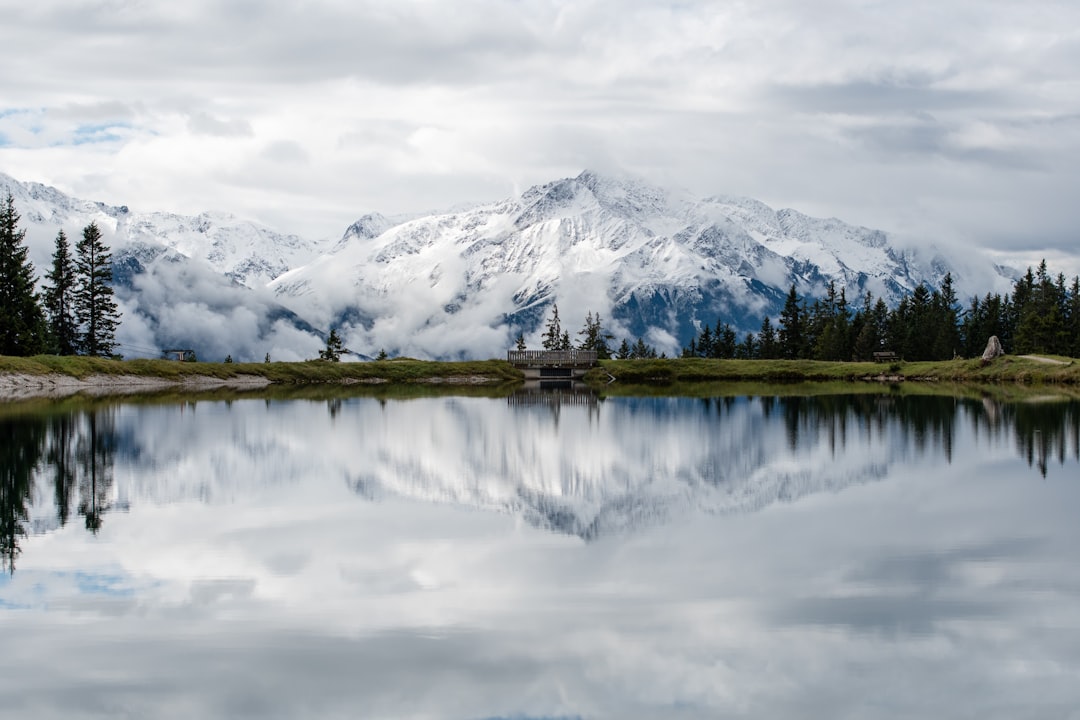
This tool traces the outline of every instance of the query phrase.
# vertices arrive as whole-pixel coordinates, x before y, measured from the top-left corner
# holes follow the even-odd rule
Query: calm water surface
[[[245,399],[164,404],[111,402],[25,411],[0,406],[0,541],[5,571],[0,580],[0,716],[17,718],[782,718],[1080,718],[1080,405],[1070,400],[1011,404],[887,394],[831,397],[597,398],[581,394],[521,394],[508,398],[434,397],[398,401],[353,396],[320,401]]]

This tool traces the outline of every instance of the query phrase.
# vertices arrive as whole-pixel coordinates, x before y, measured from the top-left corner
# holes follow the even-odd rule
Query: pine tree
[[[60,355],[72,355],[77,353],[79,341],[79,330],[74,311],[74,297],[76,282],[75,271],[66,234],[61,229],[57,235],[51,271],[44,276],[49,284],[44,287],[44,303],[48,319],[48,332],[51,350]]]
[[[517,351],[523,351],[527,349],[526,342],[524,338],[523,333],[519,332],[515,342],[515,346]]]
[[[592,350],[596,351],[598,359],[610,359],[611,353],[608,343],[614,336],[604,330],[599,313],[594,316],[590,310],[587,315],[584,328],[577,333],[583,337],[578,347],[583,350]]]
[[[335,329],[331,329],[326,342],[326,348],[319,352],[320,359],[332,362],[340,362],[340,357],[344,350],[343,344]]]
[[[759,334],[758,349],[758,357],[762,359],[776,359],[779,355],[779,349],[775,331],[770,319],[767,315],[763,320]]]
[[[74,294],[75,313],[82,330],[80,348],[83,354],[94,356],[112,356],[115,345],[115,331],[119,321],[119,311],[113,298],[111,260],[111,254],[103,242],[99,228],[93,222],[84,228],[82,239],[77,243],[75,266],[77,284]]]
[[[542,336],[542,347],[546,350],[557,350],[560,348],[562,333],[557,304],[553,304],[552,317],[551,317]]]
[[[735,358],[737,342],[737,335],[734,329],[727,322],[722,325],[718,321],[714,337],[713,357],[724,359],[730,359]]]
[[[623,339],[616,353],[616,359],[624,360],[630,359],[632,352],[630,347],[626,338]]]
[[[45,326],[43,314],[35,294],[35,281],[33,265],[28,258],[28,248],[24,245],[25,231],[18,228],[20,217],[16,210],[13,197],[9,192],[0,207],[0,355],[28,356],[43,351]]]
[[[793,283],[791,287],[779,320],[780,325],[779,334],[780,357],[784,359],[797,359],[805,356],[805,325],[804,312]]]

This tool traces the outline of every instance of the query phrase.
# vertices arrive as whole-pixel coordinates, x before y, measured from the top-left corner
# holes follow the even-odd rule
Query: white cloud
[[[1080,25],[1080,7],[1060,0],[1024,4],[962,0],[884,4],[839,0],[809,4],[780,0],[730,6],[702,0],[681,3],[531,0],[509,3],[476,0],[451,4],[414,0],[409,2],[307,3],[301,6],[198,2],[176,7],[150,3],[42,4],[11,10],[0,33],[6,59],[34,57],[33,73],[16,61],[0,63],[6,107],[0,109],[0,169],[21,179],[47,182],[82,196],[144,209],[231,210],[307,236],[335,235],[364,211],[420,211],[508,195],[516,188],[576,173],[582,168],[627,169],[704,194],[727,192],[875,227],[1002,249],[1070,250],[1075,218],[1067,193],[1080,182],[1080,104],[1073,90],[1080,61],[1080,42],[1068,29]]]

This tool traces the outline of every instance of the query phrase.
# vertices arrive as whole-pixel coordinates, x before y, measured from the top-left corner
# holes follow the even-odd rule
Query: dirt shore
[[[270,384],[269,380],[260,376],[247,375],[224,379],[194,376],[178,381],[162,378],[127,375],[93,375],[82,379],[64,375],[0,374],[0,403],[35,398],[59,398],[77,394],[96,395],[119,395],[177,388],[201,390],[226,387],[237,388],[259,388]]]

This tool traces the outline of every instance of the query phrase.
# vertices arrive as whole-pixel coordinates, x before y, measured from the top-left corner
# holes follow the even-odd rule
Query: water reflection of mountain
[[[155,406],[121,405],[42,415],[9,416],[0,419],[0,549],[5,568],[13,568],[26,535],[64,527],[76,513],[91,532],[99,531],[110,510],[133,504],[191,501],[232,504],[283,488],[306,496],[345,483],[364,498],[399,497],[462,505],[515,514],[540,527],[588,538],[660,522],[688,509],[717,513],[746,512],[885,478],[897,464],[981,452],[990,447],[1012,449],[1044,478],[1057,466],[1080,462],[1080,404],[1073,402],[1002,403],[892,394],[811,397],[609,398],[562,390],[515,395],[503,403],[481,398],[443,397],[387,402],[355,397],[329,403],[312,401],[207,403]]]
[[[392,442],[382,443],[376,461],[351,478],[355,489],[366,496],[395,495],[440,502],[451,502],[519,514],[539,526],[587,538],[661,520],[688,508],[716,512],[743,512],[884,478],[896,463],[930,455],[951,463],[960,434],[999,442],[1013,433],[1024,454],[1045,473],[1047,456],[1054,450],[1064,463],[1071,431],[1076,455],[1076,404],[997,406],[992,414],[985,404],[946,397],[916,397],[893,394],[812,397],[628,398],[607,400],[597,408],[576,399],[565,405],[554,395],[512,399],[513,422],[487,417],[488,409],[481,406],[452,418],[427,420],[458,427],[446,444],[425,447],[420,454],[449,459],[418,472],[415,448],[395,448]]]

